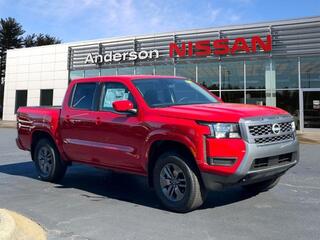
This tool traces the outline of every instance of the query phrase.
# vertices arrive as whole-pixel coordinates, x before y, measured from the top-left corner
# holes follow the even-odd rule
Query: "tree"
[[[1,120],[2,113],[1,109],[3,105],[4,85],[5,74],[6,60],[6,53],[8,49],[27,47],[41,46],[46,45],[57,44],[61,43],[61,40],[48,34],[30,34],[24,37],[23,38],[24,31],[21,24],[17,22],[14,18],[9,17],[5,19],[0,18],[0,118]]]
[[[36,34],[32,34],[28,35],[24,38],[24,46],[27,47],[41,46],[46,45],[57,44],[61,43],[61,40],[48,34],[43,34],[41,33],[37,35]]]
[[[36,45],[36,34],[32,33],[34,34],[31,34],[27,35],[24,39],[24,45],[26,48],[31,47],[37,46]]]
[[[23,43],[23,38],[22,36],[25,32],[20,24],[13,18],[10,17],[5,19],[0,18],[0,106],[4,105],[3,104],[4,84],[5,71],[6,63],[6,53],[8,49],[17,48],[22,47]],[[0,111],[0,115],[2,114]]]

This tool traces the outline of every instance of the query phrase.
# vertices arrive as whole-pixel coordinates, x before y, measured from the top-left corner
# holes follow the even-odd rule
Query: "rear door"
[[[95,109],[99,83],[93,82],[88,82],[86,83],[78,83],[74,86],[71,98],[69,101],[69,105],[64,107],[60,117],[61,125],[61,136],[63,143],[63,149],[68,158],[73,161],[92,162],[93,158],[92,152],[95,148],[96,134],[97,134],[96,123],[97,113]]]

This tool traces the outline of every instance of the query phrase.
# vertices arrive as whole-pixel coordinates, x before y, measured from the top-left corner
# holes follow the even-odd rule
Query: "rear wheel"
[[[187,212],[195,209],[202,205],[204,201],[205,197],[205,191],[202,187],[198,178],[188,159],[184,159],[176,153],[166,153],[161,155],[155,165],[153,174],[153,178],[155,190],[158,197],[161,201],[164,206],[169,209],[173,211],[180,212]]]
[[[35,148],[34,156],[34,160],[37,171],[40,178],[45,181],[53,182],[57,182],[61,180],[65,174],[67,166],[66,165],[60,158],[60,155],[54,144],[49,140],[47,139],[42,139],[40,140],[39,140]]]
[[[255,192],[262,192],[267,191],[276,186],[280,179],[280,176],[273,178],[268,180],[256,183],[247,185],[244,185],[243,187],[246,191]]]

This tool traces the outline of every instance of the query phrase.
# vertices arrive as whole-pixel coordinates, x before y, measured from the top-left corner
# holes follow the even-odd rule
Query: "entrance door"
[[[303,102],[304,128],[311,128],[320,129],[320,91],[304,91],[303,94]]]

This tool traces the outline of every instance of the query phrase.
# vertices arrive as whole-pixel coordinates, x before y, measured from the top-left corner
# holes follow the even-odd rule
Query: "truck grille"
[[[272,124],[266,124],[262,125],[259,125],[249,126],[249,131],[252,136],[256,136],[267,135],[273,134],[272,128]],[[290,132],[292,129],[292,122],[282,122],[284,123],[279,123],[279,125],[282,133],[283,132]]]
[[[249,119],[245,119],[242,130],[243,130],[248,134],[245,134],[248,142],[258,144],[260,145],[265,144],[270,144],[288,141],[293,141],[295,138],[295,131],[292,126],[293,120],[291,116],[281,115],[281,116],[253,118]]]
[[[287,134],[283,135],[270,137],[267,137],[255,138],[255,143],[259,144],[263,144],[270,143],[279,142],[288,140],[292,140],[294,139],[294,135],[292,134]]]

